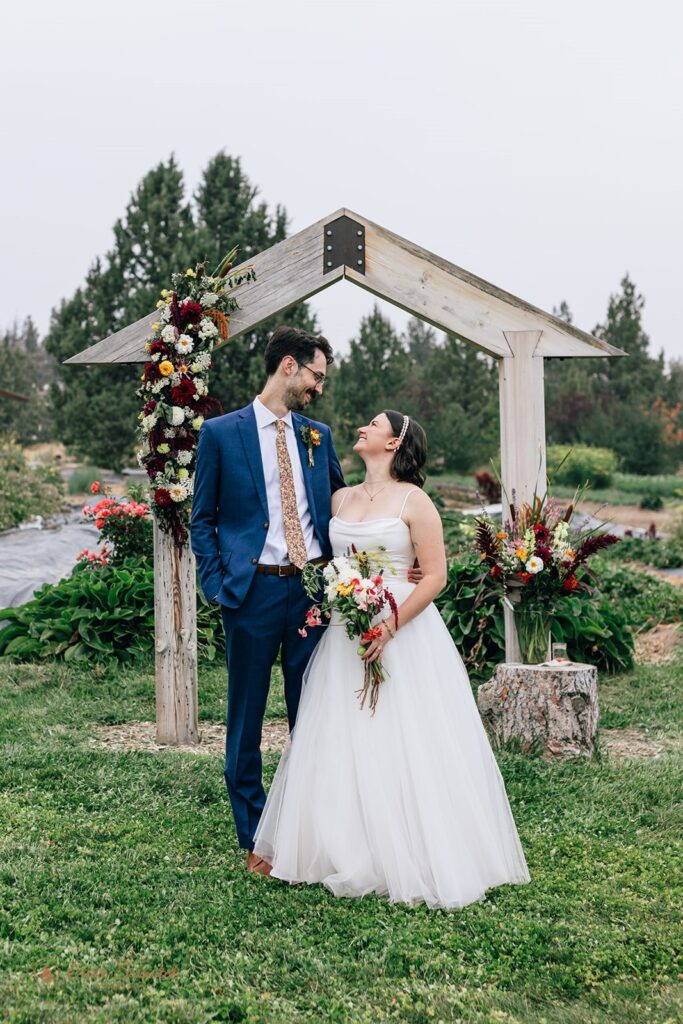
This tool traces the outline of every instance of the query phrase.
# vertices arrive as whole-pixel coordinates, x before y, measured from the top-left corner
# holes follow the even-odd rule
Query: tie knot
[[[282,419],[276,419],[276,426],[278,433],[283,434],[285,429],[285,421]]]

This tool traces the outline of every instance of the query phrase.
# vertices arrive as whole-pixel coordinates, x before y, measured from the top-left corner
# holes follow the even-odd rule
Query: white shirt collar
[[[293,429],[292,415],[290,410],[284,417],[279,417],[269,410],[260,400],[258,396],[254,399],[253,406],[257,423],[257,427],[261,429],[274,423],[281,418],[287,426]]]

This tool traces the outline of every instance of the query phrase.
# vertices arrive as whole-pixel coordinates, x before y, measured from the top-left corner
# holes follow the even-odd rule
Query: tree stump
[[[599,713],[597,686],[597,669],[592,665],[567,663],[542,665],[501,664],[496,667],[493,678],[478,689],[477,700],[481,716],[492,743],[499,746],[511,743],[518,744],[525,752],[539,745],[545,757],[559,760],[576,757],[593,757]]]

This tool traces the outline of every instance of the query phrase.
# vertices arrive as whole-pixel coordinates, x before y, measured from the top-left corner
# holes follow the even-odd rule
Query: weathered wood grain
[[[480,349],[500,358],[509,354],[502,333],[506,330],[543,330],[539,354],[545,356],[623,355],[619,350],[403,238],[351,211],[341,209],[247,261],[256,269],[257,281],[241,285],[237,293],[242,309],[231,318],[231,337],[237,336],[344,278],[447,332],[456,333]],[[347,267],[323,273],[323,225],[345,214],[365,225],[366,275]],[[65,361],[72,364],[132,363],[145,361],[144,343],[157,314],[152,313]]]
[[[364,276],[349,268],[344,272],[347,279],[445,331],[458,334],[480,349],[497,357],[509,354],[501,335],[504,330],[543,330],[543,338],[539,352],[542,356],[576,356],[623,355],[621,351],[482,279],[347,209],[347,215],[365,226],[366,271]]]
[[[343,277],[343,266],[323,274],[323,228],[327,222],[341,215],[343,210],[333,214],[275,245],[242,264],[254,266],[257,280],[241,284],[234,292],[241,308],[230,317],[230,337],[234,338],[256,327],[265,320],[284,311],[335,283]],[[70,364],[137,363],[147,359],[143,344],[150,338],[151,327],[158,315],[156,311],[65,361]],[[215,347],[230,345],[229,340]]]
[[[514,493],[517,503],[530,501],[535,491],[543,496],[546,489],[546,451],[544,385],[544,360],[540,354],[542,335],[540,331],[505,331],[504,336],[511,355],[499,360],[499,377],[502,497],[504,521],[509,515],[509,501]],[[504,606],[506,661],[512,663],[521,660],[513,613],[509,607]]]
[[[503,664],[496,667],[493,678],[479,687],[477,699],[481,717],[493,743],[502,746],[511,744],[529,751],[539,746],[545,757],[558,760],[594,756],[599,712],[596,667],[589,665],[568,663],[564,665],[541,665],[535,666]]]
[[[154,521],[155,605],[155,678],[157,742],[165,744],[194,744],[198,742],[198,694],[195,559],[188,544],[179,553],[170,536],[162,532]]]

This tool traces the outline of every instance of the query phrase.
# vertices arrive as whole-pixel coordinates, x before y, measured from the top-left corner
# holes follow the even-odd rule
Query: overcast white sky
[[[2,15],[0,213],[0,328],[30,313],[44,332],[51,308],[81,283],[90,262],[112,245],[112,226],[144,172],[174,151],[192,191],[203,166],[220,148],[237,157],[268,203],[286,205],[294,232],[344,205],[547,310],[565,298],[578,326],[590,331],[605,314],[608,297],[627,270],[647,299],[644,320],[655,351],[683,357],[683,330],[677,316],[683,272],[683,111],[683,5],[677,0],[449,0],[349,0],[213,2],[206,0],[119,0],[105,4],[84,0],[7,4]],[[312,300],[325,333],[342,352],[374,299],[343,282]],[[399,326],[404,315],[386,306]]]

